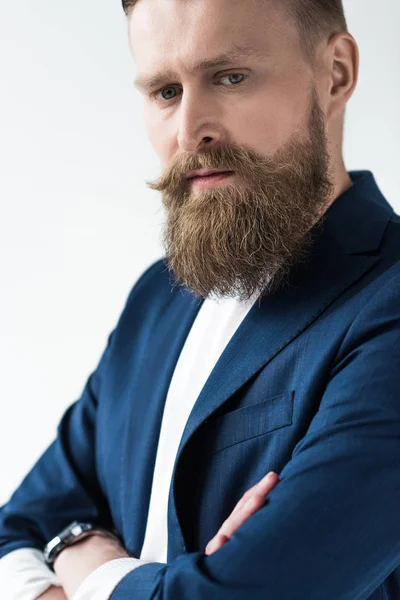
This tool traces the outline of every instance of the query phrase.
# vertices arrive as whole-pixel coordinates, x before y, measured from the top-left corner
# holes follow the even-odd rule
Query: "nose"
[[[216,116],[212,114],[212,105],[203,101],[197,96],[196,98],[187,94],[182,98],[179,110],[179,121],[177,139],[180,151],[185,152],[197,152],[203,148],[209,148],[214,145],[218,145],[223,138],[221,125],[219,124]]]

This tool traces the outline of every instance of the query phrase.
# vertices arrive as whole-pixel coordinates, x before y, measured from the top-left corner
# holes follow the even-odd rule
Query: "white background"
[[[136,69],[129,51],[125,16],[119,1],[75,0],[56,2],[49,0],[2,1],[0,24],[0,280],[0,504],[5,502],[42,452],[54,438],[58,421],[67,406],[79,397],[90,372],[94,369],[134,282],[151,263],[162,256],[160,231],[164,216],[159,194],[148,189],[143,180],[159,175],[160,165],[144,131],[142,98],[132,87]],[[358,86],[347,107],[344,150],[346,169],[370,169],[391,205],[400,213],[400,37],[400,0],[344,0],[349,29],[359,45],[361,60]]]

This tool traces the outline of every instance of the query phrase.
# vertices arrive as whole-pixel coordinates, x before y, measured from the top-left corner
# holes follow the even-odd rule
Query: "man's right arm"
[[[0,506],[0,560],[16,549],[29,548],[43,551],[45,544],[69,524],[72,520],[81,520],[98,524],[111,529],[110,518],[107,501],[103,494],[96,475],[95,452],[95,435],[97,406],[101,391],[102,383],[107,367],[112,334],[110,334],[107,346],[96,369],[89,377],[80,398],[66,409],[57,427],[57,436],[40,457],[4,506]]]
[[[108,503],[97,477],[95,449],[97,410],[113,347],[114,333],[118,329],[128,304],[134,301],[137,292],[159,266],[158,260],[148,268],[137,281],[130,293],[117,325],[109,336],[107,345],[96,368],[89,377],[80,398],[66,409],[57,427],[57,436],[40,457],[12,495],[7,503],[0,507],[0,566],[7,575],[8,565],[12,573],[15,569],[8,560],[14,551],[26,552],[30,549],[42,556],[45,544],[74,520],[90,522],[112,530],[114,526]],[[36,600],[43,591],[60,596],[60,589],[50,590],[48,580],[38,592],[29,598]],[[0,576],[0,599],[11,600],[14,596],[4,593],[5,579]],[[24,582],[14,597],[23,598],[17,594],[25,590]],[[20,582],[26,579],[21,574]],[[33,568],[30,562],[29,569]]]

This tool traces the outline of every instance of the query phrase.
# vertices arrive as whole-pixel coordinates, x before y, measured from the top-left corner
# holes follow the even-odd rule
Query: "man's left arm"
[[[295,598],[313,600],[360,600],[368,598],[400,563],[400,270],[396,265],[382,277],[382,284],[353,322],[342,343],[318,410],[306,434],[296,446],[290,460],[279,475],[281,481],[269,494],[266,504],[248,519],[222,548],[210,555],[199,552],[183,554],[169,564],[149,563],[132,570],[120,582],[110,596],[111,600],[243,600],[291,600]]]

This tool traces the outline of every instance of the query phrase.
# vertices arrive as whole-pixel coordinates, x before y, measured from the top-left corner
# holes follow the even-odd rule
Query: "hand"
[[[66,547],[56,558],[54,562],[54,570],[61,584],[68,599],[71,599],[82,582],[96,569],[111,560],[119,558],[132,557],[123,547],[118,541],[98,534],[94,534],[79,541],[70,546]]]
[[[254,513],[265,503],[265,497],[275,486],[279,481],[279,476],[274,472],[270,472],[256,484],[248,490],[245,493],[239,501],[230,515],[225,521],[217,533],[208,543],[205,550],[205,554],[209,555],[221,548],[230,538],[237,529]]]

